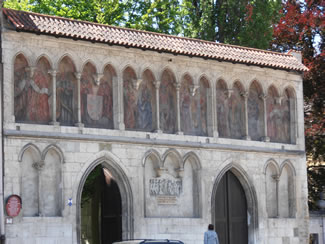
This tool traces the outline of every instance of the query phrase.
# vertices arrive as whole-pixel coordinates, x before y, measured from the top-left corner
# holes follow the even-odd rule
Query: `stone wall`
[[[82,188],[87,176],[96,165],[102,164],[111,172],[119,187],[122,195],[123,223],[123,238],[158,238],[181,239],[187,244],[203,243],[203,234],[208,224],[214,221],[214,196],[219,179],[229,170],[233,172],[242,184],[247,199],[249,243],[307,243],[308,233],[307,191],[304,146],[302,84],[300,75],[284,71],[166,54],[121,47],[22,33],[5,30],[3,34],[4,84],[4,106],[5,198],[14,193],[23,197],[23,209],[20,215],[13,219],[13,224],[6,224],[6,235],[8,243],[80,243],[80,201]],[[74,102],[76,111],[72,120],[66,117],[58,125],[55,102],[48,105],[53,108],[46,119],[53,124],[16,122],[15,111],[14,63],[18,54],[23,54],[30,67],[36,67],[41,57],[46,57],[52,70],[60,71],[60,61],[66,56],[73,60],[75,70],[85,81],[94,78],[89,73],[95,67],[99,74],[107,72],[107,80],[115,72],[117,78],[112,80],[113,99],[112,127],[103,128],[100,122],[93,129],[86,125],[88,120],[82,120],[81,96]],[[194,87],[198,90],[203,77],[211,89],[211,94],[207,96],[208,110],[206,135],[196,136],[185,125],[181,126],[181,110],[175,105],[175,128],[169,133],[159,126],[158,105],[153,111],[152,130],[126,130],[122,85],[125,80],[137,81],[146,70],[150,70],[151,74],[146,73],[145,79],[150,80],[152,75],[162,82],[169,71],[179,85],[184,78],[189,85],[191,76]],[[275,87],[284,98],[287,86],[295,91],[294,125],[290,143],[270,142],[266,140],[249,140],[249,135],[235,139],[218,137],[218,119],[216,107],[216,88],[221,80],[229,87],[240,81],[242,91],[248,92],[252,83],[258,84],[261,94],[267,94],[269,87]],[[156,192],[149,181],[170,182],[167,190]],[[254,137],[265,136],[265,126]],[[185,99],[186,95],[179,96],[176,89],[176,100]],[[115,71],[104,71],[108,63]],[[248,123],[244,123],[244,131],[249,132]],[[172,205],[167,211],[163,201]],[[156,89],[148,87],[156,92],[155,98],[160,96]],[[87,72],[82,73],[84,66],[89,68]],[[48,76],[44,75],[40,80],[45,81]],[[134,89],[136,83],[127,87]],[[77,90],[82,88],[77,81]],[[179,182],[183,191],[178,191]],[[30,205],[24,205],[25,198]],[[70,198],[73,205],[67,205]],[[166,183],[156,183],[162,187]]]

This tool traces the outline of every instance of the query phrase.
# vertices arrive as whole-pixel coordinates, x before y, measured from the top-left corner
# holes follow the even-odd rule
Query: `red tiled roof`
[[[169,35],[118,27],[64,18],[3,8],[4,14],[17,31],[21,31],[58,36],[94,42],[98,42],[150,50],[203,58],[234,62],[280,69],[300,71],[307,71],[308,69],[293,56],[290,54],[285,54],[244,47],[223,44],[195,39],[180,37]]]

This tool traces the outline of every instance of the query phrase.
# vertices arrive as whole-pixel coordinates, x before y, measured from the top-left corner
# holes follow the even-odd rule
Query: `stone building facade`
[[[21,196],[23,205],[20,215],[5,225],[6,243],[14,244],[43,243],[111,243],[113,239],[156,238],[180,239],[187,244],[203,243],[203,234],[209,223],[215,224],[223,243],[278,244],[308,243],[308,217],[304,135],[302,72],[306,70],[299,59],[299,53],[284,54],[113,27],[49,16],[3,9],[1,36],[3,71],[2,99],[3,129],[4,199],[13,194]],[[92,195],[87,203],[85,184],[98,171],[104,181],[96,188],[89,191]],[[98,196],[97,209],[94,213],[96,189],[102,189]]]

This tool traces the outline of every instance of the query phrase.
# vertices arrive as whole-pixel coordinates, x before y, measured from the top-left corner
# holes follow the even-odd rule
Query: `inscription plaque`
[[[158,205],[173,205],[177,204],[177,200],[175,196],[159,196],[158,195],[157,200]]]
[[[149,191],[151,196],[179,196],[182,190],[182,180],[174,179],[155,178],[149,180]]]

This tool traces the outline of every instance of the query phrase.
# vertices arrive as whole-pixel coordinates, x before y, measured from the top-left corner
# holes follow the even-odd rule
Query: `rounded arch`
[[[77,243],[81,244],[81,200],[83,188],[87,178],[90,173],[100,164],[110,172],[118,186],[121,195],[122,203],[122,239],[132,239],[134,234],[133,223],[133,195],[131,185],[120,160],[113,153],[106,151],[101,151],[95,155],[89,160],[87,162],[79,174],[74,187],[76,199],[76,207],[77,215],[76,213],[77,235]]]
[[[267,91],[267,94],[270,95],[272,95],[274,97],[279,97],[279,92],[277,88],[274,84],[272,84],[268,87]]]
[[[64,154],[60,148],[56,145],[55,144],[51,144],[49,145],[43,150],[41,158],[43,159],[41,160],[45,160],[46,155],[49,151],[50,150],[54,150],[59,155],[61,162],[60,162],[61,164],[65,163]]]
[[[151,156],[152,156],[158,160],[160,168],[161,166],[162,168],[162,162],[159,152],[154,149],[151,149],[147,151],[143,157],[142,161],[142,165],[144,168],[147,158]]]
[[[102,66],[101,70],[100,68],[101,73],[104,73],[106,69],[109,69],[113,75],[113,76],[117,76],[117,71],[113,64],[111,62],[107,62]]]
[[[157,79],[155,74],[156,73],[152,71],[155,69],[149,65],[148,65],[146,66],[145,67],[141,69],[140,74],[141,74],[140,77],[142,79],[144,79],[145,73],[150,73],[150,74],[155,82]]]
[[[31,66],[32,63],[30,59],[28,58],[26,57],[28,57],[25,52],[21,51],[18,52],[14,55],[12,60],[12,64],[14,64],[17,58],[17,57],[22,56],[26,61],[28,66]]]
[[[183,157],[182,162],[183,169],[185,164],[189,159],[194,159],[195,168],[196,170],[200,170],[202,168],[201,166],[201,162],[199,158],[196,154],[197,153],[195,153],[191,151],[191,152],[186,153]]]
[[[174,83],[175,83],[179,82],[177,80],[176,73],[171,67],[167,66],[165,66],[162,70],[160,74],[160,76],[159,76],[161,81],[163,80],[163,76],[166,74],[171,77]]]
[[[57,71],[58,69],[59,71],[60,64],[65,58],[69,59],[73,65],[73,67],[76,72],[80,72],[80,70],[78,70],[77,66],[73,58],[69,53],[66,53],[64,54],[60,57],[56,63],[55,67]]]
[[[164,153],[162,157],[163,165],[163,167],[168,156],[173,156],[177,159],[177,163],[179,166],[180,168],[182,165],[182,158],[180,153],[175,149],[171,148],[172,149],[169,149]]]
[[[263,88],[260,82],[256,79],[255,79],[250,82],[248,87],[249,91],[254,87],[252,86],[255,86],[259,94],[262,94],[263,92]]]
[[[35,151],[38,155],[41,160],[42,156],[41,158],[41,152],[39,148],[34,144],[33,143],[29,143],[25,145],[20,151],[18,155],[18,162],[22,162],[22,159],[24,154],[26,150],[31,149]]]
[[[90,59],[87,59],[86,61],[82,63],[81,68],[81,72],[83,72],[85,68],[85,66],[89,64],[94,67],[96,73],[98,72],[98,68],[96,64]]]
[[[131,75],[135,77],[136,80],[138,76],[136,71],[131,64],[126,64],[122,69],[122,75],[124,79],[124,74],[127,72],[131,72]]]
[[[201,81],[207,84],[207,88],[211,88],[212,86],[211,82],[207,75],[205,74],[203,74],[199,76],[198,83],[199,85],[201,82]]]
[[[279,171],[280,169],[280,175],[282,172],[284,167],[287,166],[291,171],[294,177],[295,175],[296,177],[296,172],[295,168],[291,162],[290,160],[286,160],[284,161],[283,161],[281,165]]]
[[[192,75],[187,71],[181,75],[181,81],[183,82],[185,80],[189,80],[193,86],[194,84],[194,79]]]
[[[50,57],[46,54],[42,54],[38,56],[35,62],[34,66],[36,66],[40,61],[42,58],[46,59],[49,64],[52,70],[53,68],[53,63]]]
[[[234,81],[232,85],[232,89],[237,89],[235,88],[239,89],[240,92],[245,92],[245,88],[242,82],[238,79],[234,80]]]
[[[289,98],[296,99],[296,93],[295,89],[292,85],[289,85],[285,86],[282,92],[282,96],[283,96],[287,95],[288,97]]]
[[[215,200],[218,186],[222,178],[226,173],[227,171],[231,171],[237,178],[242,186],[245,193],[247,204],[247,211],[249,216],[248,219],[250,223],[248,223],[248,237],[249,243],[256,243],[257,238],[257,234],[256,230],[258,229],[258,204],[256,191],[253,183],[249,176],[246,172],[240,165],[236,163],[231,161],[229,158],[225,163],[229,162],[219,173],[215,179],[212,192],[211,207],[212,211],[212,223],[215,223],[215,208],[216,210]]]
[[[276,169],[277,176],[278,175],[280,175],[280,169],[278,163],[273,158],[268,160],[267,161],[264,166],[263,171],[263,172],[266,176],[267,171],[266,173],[268,167],[271,165]]]
[[[222,78],[218,78],[216,82],[216,89],[219,89],[228,90],[228,85],[226,81],[221,77]]]

